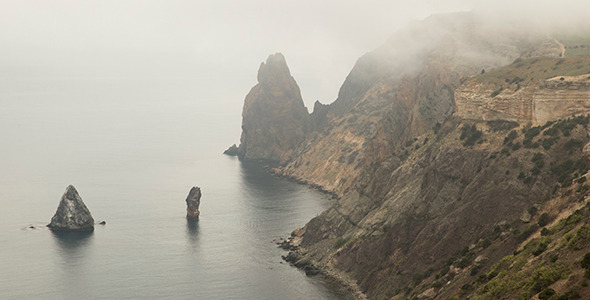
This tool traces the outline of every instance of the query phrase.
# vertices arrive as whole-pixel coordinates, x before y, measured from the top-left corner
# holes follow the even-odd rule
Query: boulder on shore
[[[74,186],[69,185],[62,197],[56,212],[52,218],[50,224],[47,225],[49,229],[59,231],[94,231],[94,220],[90,212],[82,200]]]
[[[199,212],[198,207],[199,209],[201,195],[201,191],[199,187],[192,187],[186,199],[187,207],[187,218],[198,218],[200,213]]]

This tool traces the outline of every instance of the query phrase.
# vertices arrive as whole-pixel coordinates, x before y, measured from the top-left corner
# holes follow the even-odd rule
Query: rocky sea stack
[[[200,204],[201,192],[200,188],[198,187],[192,187],[186,199],[187,207],[187,218],[191,218],[194,219],[198,218],[200,213],[198,209]]]
[[[60,231],[94,231],[94,220],[90,212],[82,200],[74,186],[69,185],[62,197],[56,212],[48,226],[51,230]]]
[[[309,114],[303,103],[299,87],[291,75],[283,54],[277,53],[269,56],[265,63],[261,63],[258,73],[258,84],[254,86],[245,98],[242,116],[243,117],[241,143],[238,150],[238,155],[241,159],[254,160],[265,160],[279,162],[284,155],[303,141],[308,130],[308,125]]]

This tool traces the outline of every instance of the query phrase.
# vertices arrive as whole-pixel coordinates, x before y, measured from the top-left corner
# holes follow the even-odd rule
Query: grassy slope
[[[537,57],[526,59],[518,59],[512,64],[508,66],[490,71],[476,76],[473,80],[484,83],[492,84],[499,88],[516,90],[519,85],[525,85],[534,83],[557,76],[565,75],[566,76],[572,76],[590,73],[590,57],[560,58]]]
[[[566,35],[562,35],[557,38],[564,46],[566,50],[565,55],[566,58],[573,57],[590,56],[590,38],[588,35],[578,34],[570,34]]]

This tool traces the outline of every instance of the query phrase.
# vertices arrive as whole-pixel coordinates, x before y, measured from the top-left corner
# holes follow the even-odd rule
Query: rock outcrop
[[[231,156],[237,156],[239,153],[239,149],[236,144],[234,144],[231,146],[222,153]]]
[[[500,89],[494,86],[490,86],[480,83],[467,83],[455,91],[456,111],[456,115],[465,119],[473,119],[490,121],[495,120],[500,120],[520,122],[529,122],[534,119],[533,112],[533,96],[535,92],[535,87],[531,85],[512,93],[506,91],[502,93]]]
[[[576,115],[587,114],[590,110],[590,73],[577,76],[559,76],[545,80],[540,84],[533,97],[534,116],[533,117],[534,122],[542,124],[548,121],[552,121]]]
[[[51,230],[62,231],[90,231],[94,230],[94,220],[90,212],[82,200],[74,186],[69,185],[62,197],[56,212],[48,226]]]
[[[590,59],[584,58],[561,59],[555,58],[534,58],[525,60],[519,60],[511,65],[494,71],[490,73],[476,76],[468,80],[455,91],[455,115],[465,119],[481,120],[490,121],[495,120],[514,121],[522,123],[543,124],[547,122],[582,114],[586,114],[590,109],[590,74],[581,74],[573,76],[566,76],[558,74],[577,72],[587,72],[587,70],[579,67],[590,63]],[[526,68],[528,74],[520,70]]]
[[[258,84],[251,89],[245,99],[242,116],[242,133],[238,156],[242,159],[280,161],[283,156],[300,144],[304,140],[308,125],[309,114],[303,103],[299,87],[291,75],[283,55],[278,53],[269,56],[266,62],[261,64],[258,73]]]
[[[187,214],[187,218],[198,218],[200,214],[199,209],[200,202],[201,196],[201,191],[199,187],[192,187],[186,199],[187,209],[186,208]]]
[[[468,119],[476,119],[489,121],[496,120],[514,121],[524,123],[541,124],[581,114],[586,114],[590,109],[590,74],[584,74],[579,76],[559,76],[548,79],[536,84],[534,83],[514,91],[508,90],[502,91],[495,95],[499,89],[483,83],[472,83],[466,84],[456,91],[456,115]]]

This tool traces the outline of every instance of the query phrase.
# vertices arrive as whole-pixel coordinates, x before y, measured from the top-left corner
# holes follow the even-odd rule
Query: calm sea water
[[[1,79],[0,87],[0,299],[135,299],[139,298],[182,299],[346,299],[345,295],[319,278],[311,278],[280,260],[285,253],[272,242],[287,235],[329,206],[328,198],[308,188],[270,176],[255,164],[242,163],[234,158],[221,155],[222,151],[238,139],[241,101],[226,102],[202,95],[209,83],[197,80],[61,79]],[[105,219],[107,226],[98,226],[92,234],[54,234],[43,226],[49,222],[65,189],[70,183],[75,186],[97,222]],[[202,188],[201,219],[191,224],[185,218],[185,199],[190,188],[196,185]]]

